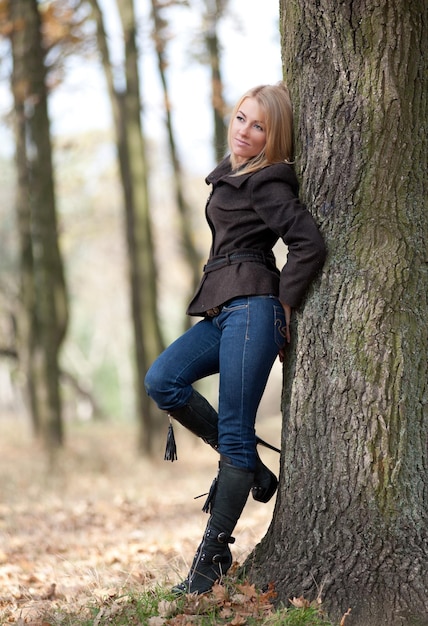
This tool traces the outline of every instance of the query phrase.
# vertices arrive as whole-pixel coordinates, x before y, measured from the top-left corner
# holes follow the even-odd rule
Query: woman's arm
[[[292,309],[288,304],[281,303],[283,307],[285,315],[286,323],[286,333],[285,335],[286,343],[290,343],[291,340],[290,325]],[[281,364],[284,360],[285,354],[285,346],[279,350],[279,357]]]

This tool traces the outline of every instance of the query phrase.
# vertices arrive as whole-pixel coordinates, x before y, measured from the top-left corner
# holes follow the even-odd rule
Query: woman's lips
[[[235,142],[238,146],[247,147],[249,144],[246,142],[238,138],[235,138]]]

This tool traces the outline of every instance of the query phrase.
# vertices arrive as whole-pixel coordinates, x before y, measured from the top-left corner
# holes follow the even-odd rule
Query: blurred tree
[[[204,37],[209,59],[209,65],[211,72],[211,99],[213,111],[214,131],[214,145],[216,162],[220,161],[224,158],[227,148],[227,128],[225,122],[226,110],[226,106],[223,93],[223,82],[221,72],[221,47],[218,34],[219,23],[224,14],[228,4],[228,0],[205,0],[206,10],[204,18]]]
[[[175,0],[151,0],[153,20],[154,24],[153,39],[155,43],[159,74],[163,91],[165,107],[165,116],[171,162],[172,161],[175,196],[180,219],[181,234],[184,256],[189,266],[192,278],[191,283],[191,296],[196,289],[200,281],[201,271],[201,257],[194,243],[191,214],[191,210],[185,196],[182,169],[177,150],[173,126],[167,77],[167,71],[168,64],[166,52],[168,41],[168,22],[164,15],[164,11],[170,7],[182,3]],[[190,324],[190,318],[186,316],[187,324]]]
[[[86,29],[88,8],[84,0],[52,0],[37,4],[41,21],[41,33],[46,90],[49,95],[63,80],[66,72],[66,59],[73,55],[84,57],[93,55],[95,38]],[[10,324],[15,328],[14,321],[18,315],[19,301],[15,288],[18,281],[16,277],[16,252],[14,242],[16,227],[10,212],[9,218],[3,219],[0,246],[5,253],[2,258],[0,291],[3,295],[7,305],[0,308],[1,320],[6,327]],[[68,393],[68,397],[91,406],[94,417],[104,415],[97,400],[88,388],[87,380],[79,371],[76,375],[61,369],[61,385],[65,386]],[[11,367],[20,369],[21,365],[16,344],[16,334],[13,330],[0,339],[0,355],[13,360],[16,364]],[[14,30],[14,24],[11,13],[9,0],[0,0],[0,36],[9,41]],[[7,185],[2,186],[2,194],[6,194],[3,204],[11,207],[15,200],[12,191],[17,187],[14,171],[12,175],[7,170],[14,165],[3,162],[2,169]],[[4,46],[4,66],[7,67],[11,51]],[[14,198],[7,202],[7,193]]]
[[[321,596],[333,620],[352,607],[345,626],[420,626],[428,624],[428,409],[427,398],[428,366],[428,225],[427,182],[428,13],[426,0],[384,0],[374,3],[345,1],[340,3],[280,0],[284,70],[294,101],[299,168],[303,176],[303,197],[319,219],[329,250],[329,260],[320,280],[299,314],[285,372],[283,409],[284,415],[281,483],[271,528],[248,562],[255,582],[275,581],[279,598]]]
[[[18,175],[18,184],[16,205],[18,218],[21,264],[20,270],[21,308],[17,317],[18,349],[20,364],[25,372],[32,418],[36,433],[41,436],[49,450],[63,443],[63,431],[59,382],[59,353],[67,328],[67,298],[62,260],[59,247],[49,120],[47,106],[46,70],[44,62],[45,52],[42,45],[41,21],[36,0],[13,0],[9,6],[13,63],[12,86],[14,101],[16,149],[16,164]]]
[[[90,0],[97,29],[97,39],[112,105],[125,206],[127,242],[128,246],[131,298],[136,360],[136,379],[138,410],[140,422],[140,448],[143,453],[150,454],[152,450],[156,428],[155,414],[157,410],[147,396],[144,386],[144,379],[147,369],[163,348],[163,343],[157,311],[157,275],[154,255],[148,191],[148,172],[146,156],[146,148],[141,116],[142,102],[139,83],[139,75],[138,53],[136,41],[136,27],[133,0],[121,0],[117,4],[121,21],[125,49],[122,88],[116,87],[107,41],[102,12],[98,0]]]

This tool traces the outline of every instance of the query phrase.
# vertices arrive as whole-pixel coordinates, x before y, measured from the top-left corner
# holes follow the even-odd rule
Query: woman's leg
[[[205,319],[200,321],[170,345],[154,362],[147,373],[145,379],[145,385],[148,395],[155,401],[159,408],[168,412],[186,405],[193,392],[192,384],[197,380],[218,372],[218,360],[221,331],[213,325],[211,319]]]
[[[275,306],[265,298],[253,304],[250,298],[234,300],[233,305],[224,308],[219,316],[209,323],[221,333],[220,349],[214,359],[213,347],[209,350],[202,346],[205,368],[210,360],[212,368],[215,358],[220,360],[220,404],[218,426],[220,455],[219,472],[209,496],[211,514],[202,540],[196,552],[191,568],[185,580],[173,588],[173,593],[205,593],[230,567],[232,560],[229,544],[235,542],[232,533],[244,507],[255,477],[253,470],[256,465],[255,436],[254,428],[255,416],[273,362],[283,341],[276,329],[284,326],[284,316],[280,305]],[[189,381],[193,378],[189,373],[195,369],[195,354],[186,366],[180,366],[182,373],[179,378]],[[188,405],[185,418],[189,419],[188,412],[196,407]],[[211,353],[211,359],[206,358]]]
[[[226,574],[232,563],[232,556],[229,545],[235,541],[232,533],[246,503],[254,477],[253,473],[234,466],[220,459],[218,474],[215,483],[215,492],[208,522],[200,544],[196,552],[190,569],[186,579],[172,588],[172,592],[176,594],[194,593],[199,594],[209,591],[217,580]]]
[[[252,296],[234,299],[229,305],[225,306],[215,322],[221,331],[220,357],[219,424],[219,451],[234,466],[254,471],[256,463],[255,424],[256,414],[273,364],[280,348],[284,343],[284,334],[285,320],[282,306],[276,298],[267,296]]]

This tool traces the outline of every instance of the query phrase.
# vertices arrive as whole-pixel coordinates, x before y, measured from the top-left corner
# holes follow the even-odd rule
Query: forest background
[[[72,54],[63,60],[61,73],[49,96],[49,113],[53,140],[57,204],[70,307],[69,326],[61,354],[62,367],[76,382],[75,389],[65,388],[65,410],[70,419],[92,417],[94,410],[107,417],[135,420],[136,408],[132,334],[123,203],[119,177],[111,108],[99,55],[95,50],[92,55]],[[211,99],[210,69],[205,60],[203,35],[204,3],[192,3],[188,6],[172,6],[169,10],[169,38],[166,56],[173,129],[185,178],[185,192],[190,206],[194,241],[202,261],[208,250],[210,234],[202,212],[208,191],[203,179],[216,162]],[[150,214],[154,228],[155,250],[158,267],[158,311],[166,344],[179,334],[185,324],[184,313],[191,286],[191,274],[182,253],[165,125],[165,110],[152,37],[151,7],[149,2],[139,4],[137,18],[145,133],[148,143]],[[225,102],[229,105],[250,86],[263,82],[274,82],[282,78],[277,5],[270,1],[261,14],[249,9],[243,0],[228,3],[218,26],[221,49],[221,64]],[[10,345],[11,302],[16,299],[18,246],[14,200],[16,176],[13,158],[12,98],[10,88],[11,57],[8,40],[2,40],[1,124],[1,198],[0,202],[1,276],[2,307],[0,333],[2,347]],[[0,359],[0,407],[3,412],[24,410],[15,364],[8,357]],[[115,3],[104,0],[103,5],[114,64],[123,63],[123,45]],[[254,43],[258,38],[263,42],[263,55]]]
[[[210,71],[185,82],[191,63],[184,60],[177,84],[186,96],[185,118],[176,123],[169,88],[169,61],[182,58],[171,46],[170,1],[152,0],[153,24],[134,16],[134,0],[116,2],[125,45],[118,57],[98,0],[49,2],[0,0],[2,34],[11,46],[15,160],[3,176],[20,182],[3,207],[16,206],[2,221],[1,354],[8,366],[1,380],[12,418],[0,420],[1,532],[1,607],[8,621],[32,623],[37,602],[61,603],[66,610],[95,600],[95,623],[108,623],[129,583],[137,583],[138,597],[145,582],[180,578],[200,536],[200,502],[188,499],[207,490],[216,464],[215,453],[179,436],[179,464],[161,462],[160,435],[167,425],[144,393],[143,378],[150,363],[169,340],[185,326],[184,307],[199,278],[209,239],[202,208],[206,198],[204,150],[215,140],[213,164],[223,156],[229,100],[225,98],[221,30],[227,4],[221,0],[197,3],[204,17],[186,43]],[[293,98],[296,130],[296,162],[302,183],[300,195],[318,221],[329,251],[326,265],[295,318],[282,384],[280,480],[274,510],[258,506],[255,526],[250,504],[236,530],[235,558],[242,559],[247,546],[256,547],[245,561],[247,575],[261,590],[273,582],[278,601],[287,603],[294,597],[323,602],[330,617],[347,626],[426,626],[427,622],[427,353],[427,47],[428,7],[425,0],[346,2],[279,0],[282,63]],[[51,110],[44,106],[62,80],[78,48],[86,68],[98,47],[112,110],[113,129],[75,138],[74,131],[51,142]],[[279,444],[279,383],[272,413],[263,408],[257,434]],[[158,101],[140,69],[153,42],[163,97]],[[259,14],[250,45],[267,64]],[[243,66],[253,68],[240,46],[231,55],[243,78]],[[164,114],[165,133],[155,123],[149,103]],[[227,84],[241,94],[255,79],[239,86],[233,73]],[[200,103],[195,95],[202,82],[211,94]],[[134,401],[117,395],[134,385]],[[168,162],[153,136],[170,152]],[[94,23],[87,22],[87,7],[93,9]],[[188,4],[174,2],[174,10],[185,10]],[[197,129],[195,145],[190,141],[190,129]],[[114,162],[112,142],[117,146],[118,165]],[[232,623],[246,621],[241,610]],[[110,170],[120,182],[109,185]],[[108,422],[106,406],[116,405]],[[6,75],[11,58],[3,54]],[[274,470],[278,457],[266,461]],[[197,513],[197,533],[190,522]],[[70,174],[57,176],[66,165]]]
[[[79,613],[92,603],[100,605],[121,595],[123,586],[139,586],[176,578],[184,574],[201,531],[200,501],[191,499],[206,489],[216,468],[216,457],[183,431],[176,432],[179,462],[173,466],[162,461],[166,422],[162,418],[150,461],[139,446],[141,425],[138,414],[124,206],[114,134],[114,122],[99,51],[89,45],[57,59],[57,71],[51,73],[48,102],[59,238],[69,301],[69,325],[60,353],[62,413],[64,436],[60,448],[45,450],[52,442],[35,428],[26,394],[26,374],[17,357],[16,330],[20,297],[20,259],[17,202],[18,178],[16,155],[14,98],[11,87],[12,51],[7,29],[0,41],[0,489],[0,623],[42,623],[53,610],[60,622],[62,611]],[[210,71],[204,46],[204,16],[211,3],[190,2],[168,8],[167,72],[173,129],[191,212],[191,228],[201,260],[207,254],[210,238],[203,211],[208,191],[203,179],[216,162]],[[184,312],[193,280],[181,246],[160,76],[157,67],[150,2],[136,3],[144,132],[147,140],[150,210],[158,272],[158,313],[165,341],[170,342],[186,325]],[[250,8],[245,0],[216,3],[224,9],[217,25],[224,98],[228,107],[251,85],[281,80],[278,3],[269,1],[261,12]],[[281,366],[276,363],[260,412],[261,434],[279,441],[280,421]],[[241,561],[263,535],[272,515],[273,503],[259,508],[252,503],[240,534],[240,549],[235,558]],[[124,52],[118,10],[114,1],[103,0],[102,7],[114,64],[122,65]],[[265,455],[274,470],[280,459],[268,450]],[[89,20],[81,27],[94,37],[94,23]],[[215,400],[216,380],[204,389]],[[40,2],[46,9],[52,2]]]

